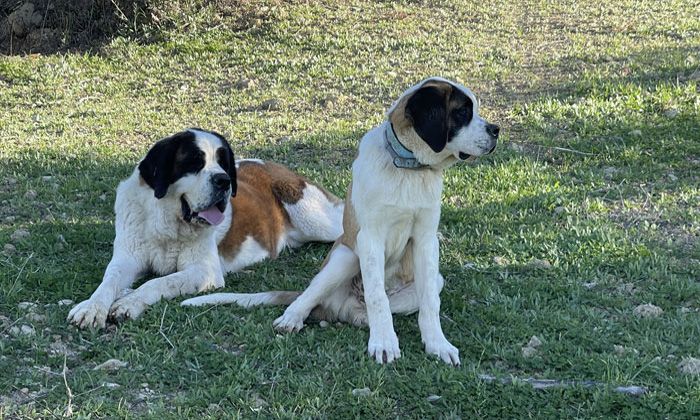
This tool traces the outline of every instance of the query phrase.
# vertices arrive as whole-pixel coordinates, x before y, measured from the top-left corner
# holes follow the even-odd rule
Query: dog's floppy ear
[[[177,152],[183,139],[192,134],[187,132],[182,132],[166,138],[159,141],[150,149],[145,157],[139,164],[138,168],[141,176],[144,180],[154,191],[155,197],[159,199],[165,196],[167,192],[174,167]]]
[[[445,147],[448,140],[447,92],[433,85],[429,85],[421,88],[412,95],[408,100],[405,109],[405,113],[408,120],[412,122],[414,130],[430,147],[435,152],[441,152]]]
[[[232,196],[235,196],[237,191],[237,183],[236,172],[235,159],[234,154],[231,147],[229,143],[224,136],[216,132],[211,133],[215,135],[221,140],[223,147],[220,151],[224,154],[221,156],[216,156],[219,160],[220,164],[225,170],[230,177],[231,183]]]

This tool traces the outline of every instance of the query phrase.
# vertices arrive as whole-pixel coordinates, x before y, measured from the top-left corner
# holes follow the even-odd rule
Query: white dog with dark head
[[[224,286],[224,275],[269,257],[274,258],[287,246],[294,247],[309,241],[334,241],[342,232],[343,203],[327,191],[280,165],[255,159],[236,161],[227,140],[217,133],[198,129],[190,129],[159,141],[149,151],[130,176],[118,186],[115,204],[115,237],[113,255],[101,283],[91,297],[75,306],[68,315],[69,321],[81,327],[104,327],[108,317],[118,320],[138,317],[150,305],[159,301]],[[122,297],[122,291],[130,286],[140,277],[152,272],[158,276]]]
[[[379,363],[388,363],[400,357],[398,338],[393,327],[392,313],[406,314],[418,311],[418,324],[426,351],[453,365],[459,364],[459,352],[444,336],[440,321],[440,294],[445,280],[439,272],[439,245],[437,231],[440,218],[440,203],[443,184],[443,171],[454,163],[490,153],[496,148],[499,127],[488,123],[479,116],[479,103],[472,92],[460,84],[440,78],[429,78],[407,90],[389,110],[385,121],[362,137],[358,155],[352,166],[352,182],[347,196],[343,220],[344,234],[336,241],[323,266],[303,293],[297,297],[289,292],[266,292],[254,294],[215,294],[187,300],[182,304],[195,305],[232,302],[245,306],[261,304],[278,304],[286,298],[291,306],[273,324],[280,331],[297,331],[303,328],[305,319],[310,315],[315,318],[369,325],[368,353]]]

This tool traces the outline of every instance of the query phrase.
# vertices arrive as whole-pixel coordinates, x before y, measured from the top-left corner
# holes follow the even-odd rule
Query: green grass
[[[264,2],[249,4],[257,13],[246,26],[212,7],[176,16],[174,24],[147,38],[125,35],[113,38],[96,50],[0,58],[0,246],[11,242],[17,249],[0,257],[0,417],[60,417],[68,401],[63,375],[64,353],[74,413],[82,417],[130,417],[179,418],[184,416],[307,417],[398,417],[691,418],[700,416],[700,378],[678,370],[682,357],[700,357],[700,15],[691,1],[547,2],[350,2]],[[444,330],[461,352],[462,366],[454,369],[424,355],[415,316],[395,319],[403,357],[389,366],[378,366],[365,355],[368,331],[351,327],[310,325],[297,335],[277,335],[270,325],[283,309],[219,307],[207,310],[179,308],[178,301],[157,303],[141,319],[101,331],[78,331],[64,322],[69,307],[55,305],[61,299],[85,300],[95,288],[111,255],[114,189],[153,142],[184,127],[198,126],[229,135],[238,156],[269,158],[287,164],[343,196],[359,137],[380,120],[393,99],[407,87],[430,74],[451,77],[471,87],[481,98],[483,116],[502,125],[502,144],[493,156],[447,171],[443,201],[441,270],[446,278],[442,307]],[[316,272],[329,246],[309,245],[227,277],[227,290],[301,289]],[[525,384],[504,385],[480,381],[478,374],[603,382],[608,386],[536,390]],[[659,318],[639,319],[632,312],[642,303],[653,303],[665,311]],[[612,391],[615,385],[645,385],[649,392],[638,399]],[[93,371],[93,367],[112,357],[129,363],[117,372]],[[521,349],[534,334],[544,342],[534,357],[524,358]],[[33,325],[36,336],[12,336],[11,326]],[[17,306],[22,301],[36,302],[40,319]],[[270,98],[280,102],[275,110],[262,110],[259,105]],[[12,241],[11,236],[18,228],[29,231],[30,237]],[[371,396],[353,397],[352,389],[370,387]],[[255,80],[246,90],[235,87],[241,77]],[[535,268],[532,260],[548,260],[551,268]],[[616,344],[629,348],[622,356],[613,351]]]

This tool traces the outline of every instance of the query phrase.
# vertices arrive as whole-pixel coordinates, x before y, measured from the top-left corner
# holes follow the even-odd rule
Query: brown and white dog
[[[104,327],[108,317],[118,320],[137,317],[150,305],[159,301],[224,286],[224,275],[267,258],[275,258],[286,246],[295,247],[309,241],[335,241],[342,232],[343,202],[330,193],[281,165],[253,159],[236,161],[227,140],[217,133],[198,129],[189,129],[157,142],[129,177],[119,184],[115,202],[115,236],[113,255],[101,283],[91,297],[72,308],[67,320],[80,327]],[[124,296],[119,296],[140,277],[148,273],[159,275]]]
[[[291,306],[273,324],[280,331],[299,331],[307,317],[369,325],[368,353],[379,363],[388,363],[400,357],[398,340],[393,327],[392,313],[408,314],[418,311],[418,324],[426,351],[453,365],[459,364],[459,352],[444,336],[440,322],[440,294],[445,280],[439,272],[439,245],[437,233],[443,184],[443,171],[454,163],[492,152],[496,146],[500,127],[488,123],[479,116],[477,99],[469,89],[457,83],[440,78],[429,78],[407,90],[388,111],[386,121],[368,132],[361,141],[358,155],[352,166],[352,182],[347,196],[343,220],[344,233],[335,243],[324,264],[305,291],[298,296],[291,292],[267,292],[252,294],[215,294],[186,300],[183,305],[197,305],[230,302],[245,306],[278,303],[286,299]]]

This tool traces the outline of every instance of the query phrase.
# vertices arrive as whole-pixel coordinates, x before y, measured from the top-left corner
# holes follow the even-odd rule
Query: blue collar
[[[398,139],[394,131],[393,126],[390,122],[387,122],[385,132],[386,146],[393,159],[392,160],[393,164],[398,168],[415,170],[429,168],[429,166],[421,163],[417,160],[413,152],[406,148]]]

